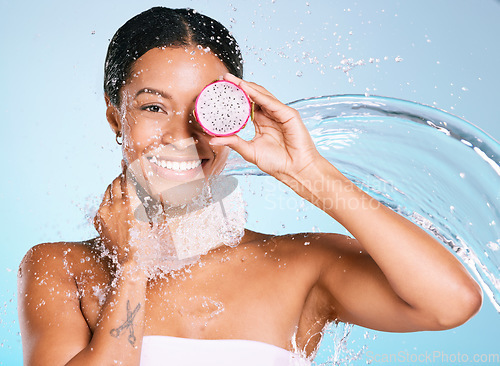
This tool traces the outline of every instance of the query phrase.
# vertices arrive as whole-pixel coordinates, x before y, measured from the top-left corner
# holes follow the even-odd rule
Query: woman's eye
[[[161,112],[163,111],[161,107],[157,105],[149,105],[141,108],[142,110],[146,110],[147,111],[156,113]]]

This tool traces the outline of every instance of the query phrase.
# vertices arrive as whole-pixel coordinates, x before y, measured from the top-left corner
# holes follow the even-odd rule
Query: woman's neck
[[[211,250],[224,245],[235,246],[239,244],[245,232],[246,217],[245,204],[239,186],[235,186],[230,190],[225,189],[227,194],[217,194],[211,196],[209,201],[202,197],[183,207],[175,207],[162,210],[164,219],[157,221],[152,230],[153,234],[146,238],[138,238],[139,244],[137,255],[139,261],[143,263],[149,273],[154,273],[158,267],[164,270],[181,268],[187,264],[196,262],[200,256],[206,254]]]

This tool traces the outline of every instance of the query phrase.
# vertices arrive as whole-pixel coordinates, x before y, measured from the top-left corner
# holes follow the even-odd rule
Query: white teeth
[[[201,165],[201,160],[185,161],[180,162],[176,161],[172,161],[160,160],[154,156],[152,157],[151,157],[150,161],[164,168],[165,168],[176,171],[183,171],[190,170],[196,168]]]

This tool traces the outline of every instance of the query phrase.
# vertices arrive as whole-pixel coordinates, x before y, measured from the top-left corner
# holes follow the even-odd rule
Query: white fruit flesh
[[[206,132],[214,136],[224,136],[234,134],[243,128],[250,117],[251,109],[251,104],[249,99],[245,92],[236,85],[230,82],[222,80],[223,81],[217,81],[205,87],[196,100],[195,113],[197,120]]]

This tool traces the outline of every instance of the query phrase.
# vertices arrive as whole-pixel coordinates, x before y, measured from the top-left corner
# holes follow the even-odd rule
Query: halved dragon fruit
[[[241,130],[246,124],[251,115],[252,108],[250,100],[246,93],[238,86],[230,81],[220,80],[207,85],[197,97],[195,105],[195,116],[198,122],[207,133],[213,136],[226,136],[234,134]]]

